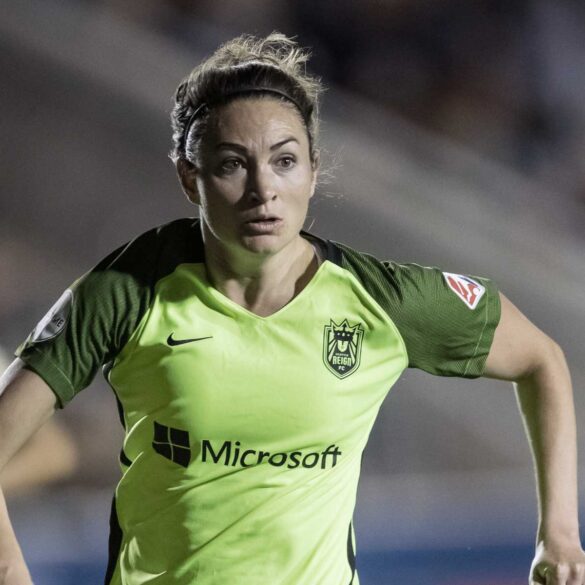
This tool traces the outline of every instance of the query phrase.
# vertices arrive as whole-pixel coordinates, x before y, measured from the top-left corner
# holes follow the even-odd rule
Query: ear
[[[200,199],[197,187],[197,178],[198,172],[195,165],[185,159],[181,158],[176,161],[176,168],[178,176],[182,189],[189,201],[196,205],[200,205]]]
[[[317,151],[313,160],[312,163],[313,174],[311,183],[310,192],[310,198],[312,198],[315,192],[318,177],[320,168],[320,153],[321,152]]]

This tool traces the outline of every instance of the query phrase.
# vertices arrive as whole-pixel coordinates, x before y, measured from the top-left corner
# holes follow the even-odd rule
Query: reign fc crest
[[[328,369],[335,375],[340,378],[344,378],[350,375],[358,368],[360,364],[363,333],[363,329],[359,323],[355,325],[351,326],[345,318],[340,324],[336,324],[331,318],[330,324],[324,327],[323,354],[324,362]]]

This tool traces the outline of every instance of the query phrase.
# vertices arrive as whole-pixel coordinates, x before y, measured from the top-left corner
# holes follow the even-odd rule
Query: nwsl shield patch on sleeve
[[[443,272],[443,275],[450,289],[471,309],[475,309],[485,292],[485,287],[476,281],[466,276],[452,273]]]
[[[61,296],[45,316],[41,320],[37,325],[31,335],[30,340],[34,342],[42,342],[56,337],[63,329],[69,317],[73,301],[73,293],[71,289],[67,289]]]

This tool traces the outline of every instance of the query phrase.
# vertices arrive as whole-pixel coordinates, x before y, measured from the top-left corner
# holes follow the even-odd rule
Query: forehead
[[[213,111],[209,120],[208,137],[213,142],[237,142],[244,145],[250,142],[270,142],[286,135],[296,138],[301,144],[308,141],[306,129],[300,115],[295,106],[276,98],[268,96],[267,97],[239,98]]]

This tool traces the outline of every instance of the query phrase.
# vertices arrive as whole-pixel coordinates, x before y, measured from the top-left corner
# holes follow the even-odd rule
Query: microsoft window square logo
[[[154,434],[153,447],[155,451],[164,457],[184,467],[188,466],[190,461],[191,455],[189,436],[187,431],[166,426],[154,421]]]

